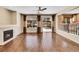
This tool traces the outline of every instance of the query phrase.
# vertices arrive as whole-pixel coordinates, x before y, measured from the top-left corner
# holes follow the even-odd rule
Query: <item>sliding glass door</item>
[[[26,27],[27,25],[26,29],[27,28],[26,32],[29,33],[36,33],[37,31],[37,27],[38,23],[37,20],[37,16],[27,16],[27,21],[26,25],[27,23]]]
[[[42,31],[45,32],[52,32],[52,17],[50,16],[41,16],[42,22]]]
[[[52,29],[54,26],[54,21],[51,20],[53,19],[51,15],[28,15],[25,17],[26,21],[24,21],[25,23],[24,22],[25,26],[23,27],[27,29],[25,30],[27,34],[28,33],[35,33],[48,32],[52,32],[53,30]]]

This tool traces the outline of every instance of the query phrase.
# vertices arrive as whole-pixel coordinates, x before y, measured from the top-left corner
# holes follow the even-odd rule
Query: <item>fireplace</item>
[[[8,40],[13,37],[13,29],[9,30],[7,30],[3,32],[3,36],[4,42]]]

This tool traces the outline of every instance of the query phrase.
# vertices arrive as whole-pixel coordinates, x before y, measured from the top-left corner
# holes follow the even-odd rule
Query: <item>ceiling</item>
[[[74,14],[79,13],[79,7],[76,8],[76,9],[64,12],[64,13],[69,14]]]
[[[68,8],[69,9],[71,8],[69,6],[47,6],[42,6],[42,8],[48,8],[46,10],[41,12],[41,14],[55,14],[59,12],[64,10],[65,14],[66,13],[79,13],[79,8],[72,10],[68,11],[70,10],[67,10],[64,9],[67,9],[67,8],[68,7]],[[23,14],[38,14],[38,13],[37,9],[38,11],[38,6],[4,6],[4,8],[15,11],[17,11]]]
[[[3,7],[6,8],[10,10],[17,11],[24,14],[37,14],[38,13],[37,9],[38,11],[38,6],[7,6]],[[48,9],[46,9],[46,10],[40,13],[44,14],[54,14],[64,9],[65,8],[67,7],[61,6],[42,6],[43,9],[43,7]]]

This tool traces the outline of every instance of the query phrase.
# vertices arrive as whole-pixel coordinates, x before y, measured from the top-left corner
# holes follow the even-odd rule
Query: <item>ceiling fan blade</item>
[[[40,5],[38,8],[38,11],[43,11],[47,9],[48,8],[42,8]]]
[[[48,8],[43,8],[42,11],[47,9]]]

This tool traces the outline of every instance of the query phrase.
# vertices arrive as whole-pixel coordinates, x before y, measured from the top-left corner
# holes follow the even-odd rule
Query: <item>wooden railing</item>
[[[60,24],[59,28],[62,30],[67,32],[70,33],[74,34],[79,35],[79,23],[67,24],[64,23]]]

